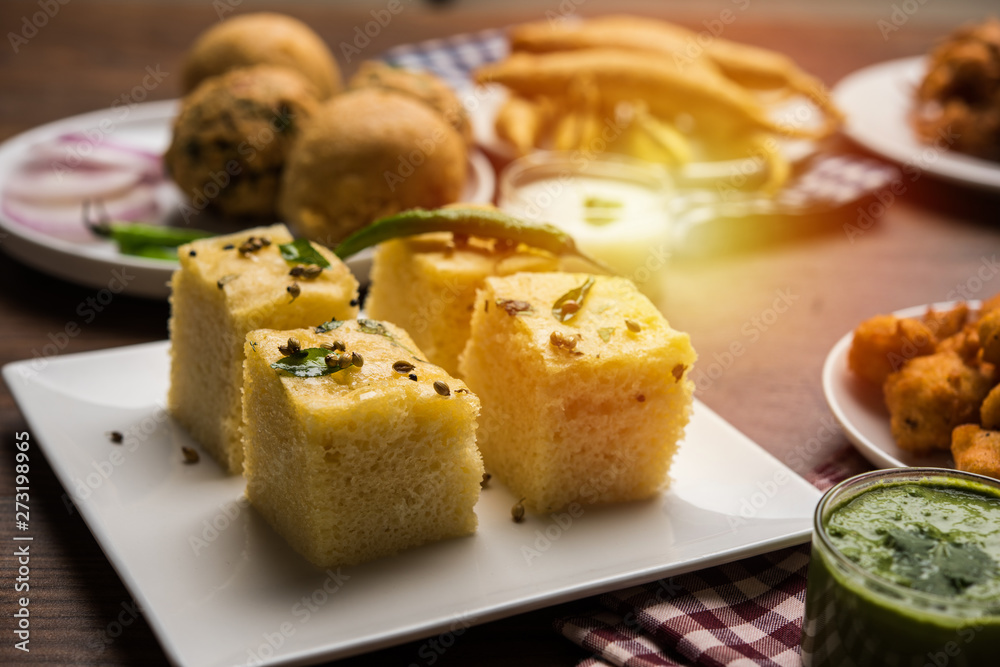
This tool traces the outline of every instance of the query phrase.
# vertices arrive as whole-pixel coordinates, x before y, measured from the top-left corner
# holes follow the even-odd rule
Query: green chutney
[[[805,667],[897,666],[906,667],[982,666],[1000,664],[1000,485],[971,475],[933,469],[905,469],[867,474],[834,488],[819,505],[810,566],[802,646]]]

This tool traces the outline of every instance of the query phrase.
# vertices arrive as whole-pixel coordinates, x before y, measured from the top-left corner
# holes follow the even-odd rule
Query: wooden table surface
[[[824,403],[819,371],[830,346],[861,319],[879,312],[954,297],[959,289],[976,298],[1000,291],[995,254],[1000,246],[999,197],[917,175],[870,229],[854,239],[845,231],[857,213],[749,250],[675,262],[669,270],[668,290],[660,305],[675,327],[690,332],[710,382],[702,382],[700,398],[759,444],[803,474],[847,444]],[[153,665],[167,662],[157,642],[141,616],[118,633],[113,624],[133,601],[78,515],[63,503],[63,491],[48,465],[36,454],[31,468],[31,653],[12,650],[14,496],[14,434],[28,428],[5,386],[0,391],[0,490],[2,538],[0,580],[0,662],[22,664]],[[106,107],[140,81],[147,66],[158,66],[172,75],[150,93],[149,100],[177,97],[179,58],[197,34],[219,18],[212,4],[79,2],[67,3],[15,53],[6,36],[0,50],[0,140],[53,119]],[[81,322],[80,333],[67,342],[63,354],[165,339],[167,303],[118,296],[84,325],[79,309],[95,291],[46,276],[0,254],[0,364],[32,357],[69,322]],[[950,25],[907,24],[884,40],[871,19],[756,18],[750,10],[726,28],[726,37],[783,50],[830,85],[865,64],[924,52]],[[586,599],[474,627],[461,635],[444,653],[431,655],[421,640],[335,663],[339,665],[426,665],[481,665],[566,666],[587,655],[551,630],[552,618],[591,606]],[[374,56],[391,45],[542,17],[500,10],[433,11],[410,5],[365,48],[364,56]],[[366,11],[315,4],[283,5],[282,10],[307,20],[332,46],[353,38],[355,27],[370,20]],[[22,30],[24,18],[38,11],[37,2],[0,3],[1,33]],[[768,311],[781,293],[791,305],[774,319]],[[670,17],[695,27],[711,15]],[[731,344],[740,342],[744,354],[727,357]]]

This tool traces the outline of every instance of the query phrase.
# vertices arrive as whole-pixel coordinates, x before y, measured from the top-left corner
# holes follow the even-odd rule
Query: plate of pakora
[[[1000,297],[983,301],[952,301],[919,306],[869,318],[839,340],[829,352],[823,368],[823,390],[829,406],[850,441],[873,464],[881,468],[916,466],[948,467],[1000,478]]]
[[[924,172],[948,180],[992,190],[1000,190],[1000,19],[990,19],[981,23],[961,27],[939,43],[928,55],[893,60],[863,68],[841,80],[833,89],[833,99],[846,115],[844,133],[860,145],[903,165],[904,178],[915,181]]]

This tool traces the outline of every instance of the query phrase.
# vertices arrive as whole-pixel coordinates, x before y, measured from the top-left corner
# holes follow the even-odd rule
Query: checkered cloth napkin
[[[803,545],[594,597],[595,610],[584,615],[556,619],[555,630],[593,654],[576,667],[667,667],[695,665],[707,667],[799,667],[799,645],[804,608],[809,545]],[[822,491],[844,479],[869,469],[868,465],[851,447],[846,447],[805,477]]]
[[[761,197],[757,200],[733,205],[705,207],[693,212],[695,219],[742,218],[764,215],[772,217],[806,215],[841,209],[870,197],[900,177],[898,169],[879,161],[854,155],[818,154],[798,165],[797,173],[776,197]],[[430,71],[447,82],[460,93],[468,93],[474,89],[471,73],[483,65],[503,59],[509,51],[505,30],[493,29],[395,47],[381,56],[387,62],[398,67]],[[703,190],[714,192],[714,187]]]

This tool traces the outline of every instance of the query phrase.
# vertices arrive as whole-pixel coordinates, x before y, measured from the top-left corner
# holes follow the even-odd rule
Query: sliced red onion
[[[155,162],[159,162],[161,157],[160,154],[132,145],[117,142],[107,139],[103,139],[96,142],[84,133],[76,132],[60,136],[56,140],[62,143],[77,144],[86,144],[100,146],[127,154],[131,154]]]
[[[33,230],[61,239],[78,242],[92,242],[99,239],[85,226],[83,219],[83,202],[39,203],[5,195],[2,204],[3,215],[9,219]],[[91,209],[91,219],[97,219],[98,212],[105,213],[109,219],[127,221],[150,221],[159,217],[159,209],[155,195],[155,186],[148,184],[139,184],[115,198],[101,200],[102,207]]]
[[[81,135],[66,135],[55,140],[32,147],[29,158],[21,165],[21,169],[32,172],[41,171],[52,171],[59,174],[76,171],[111,169],[134,171],[152,179],[164,179],[160,157],[139,149],[124,146],[106,141],[99,143],[92,142]]]
[[[65,240],[80,242],[93,242],[98,240],[83,222],[84,202],[103,204],[91,210],[90,219],[95,221],[102,215],[114,220],[133,221],[153,221],[159,217],[159,207],[156,196],[156,185],[164,180],[160,156],[145,150],[111,141],[104,137],[94,139],[83,133],[70,133],[31,148],[28,158],[9,177],[4,185],[1,209],[5,217],[28,228]]]
[[[4,189],[5,196],[27,202],[56,205],[70,203],[78,205],[85,200],[107,200],[121,197],[130,189],[136,186],[146,176],[141,172],[117,168],[104,169],[77,169],[64,171],[48,170],[29,171],[23,170],[14,173],[8,180]]]

